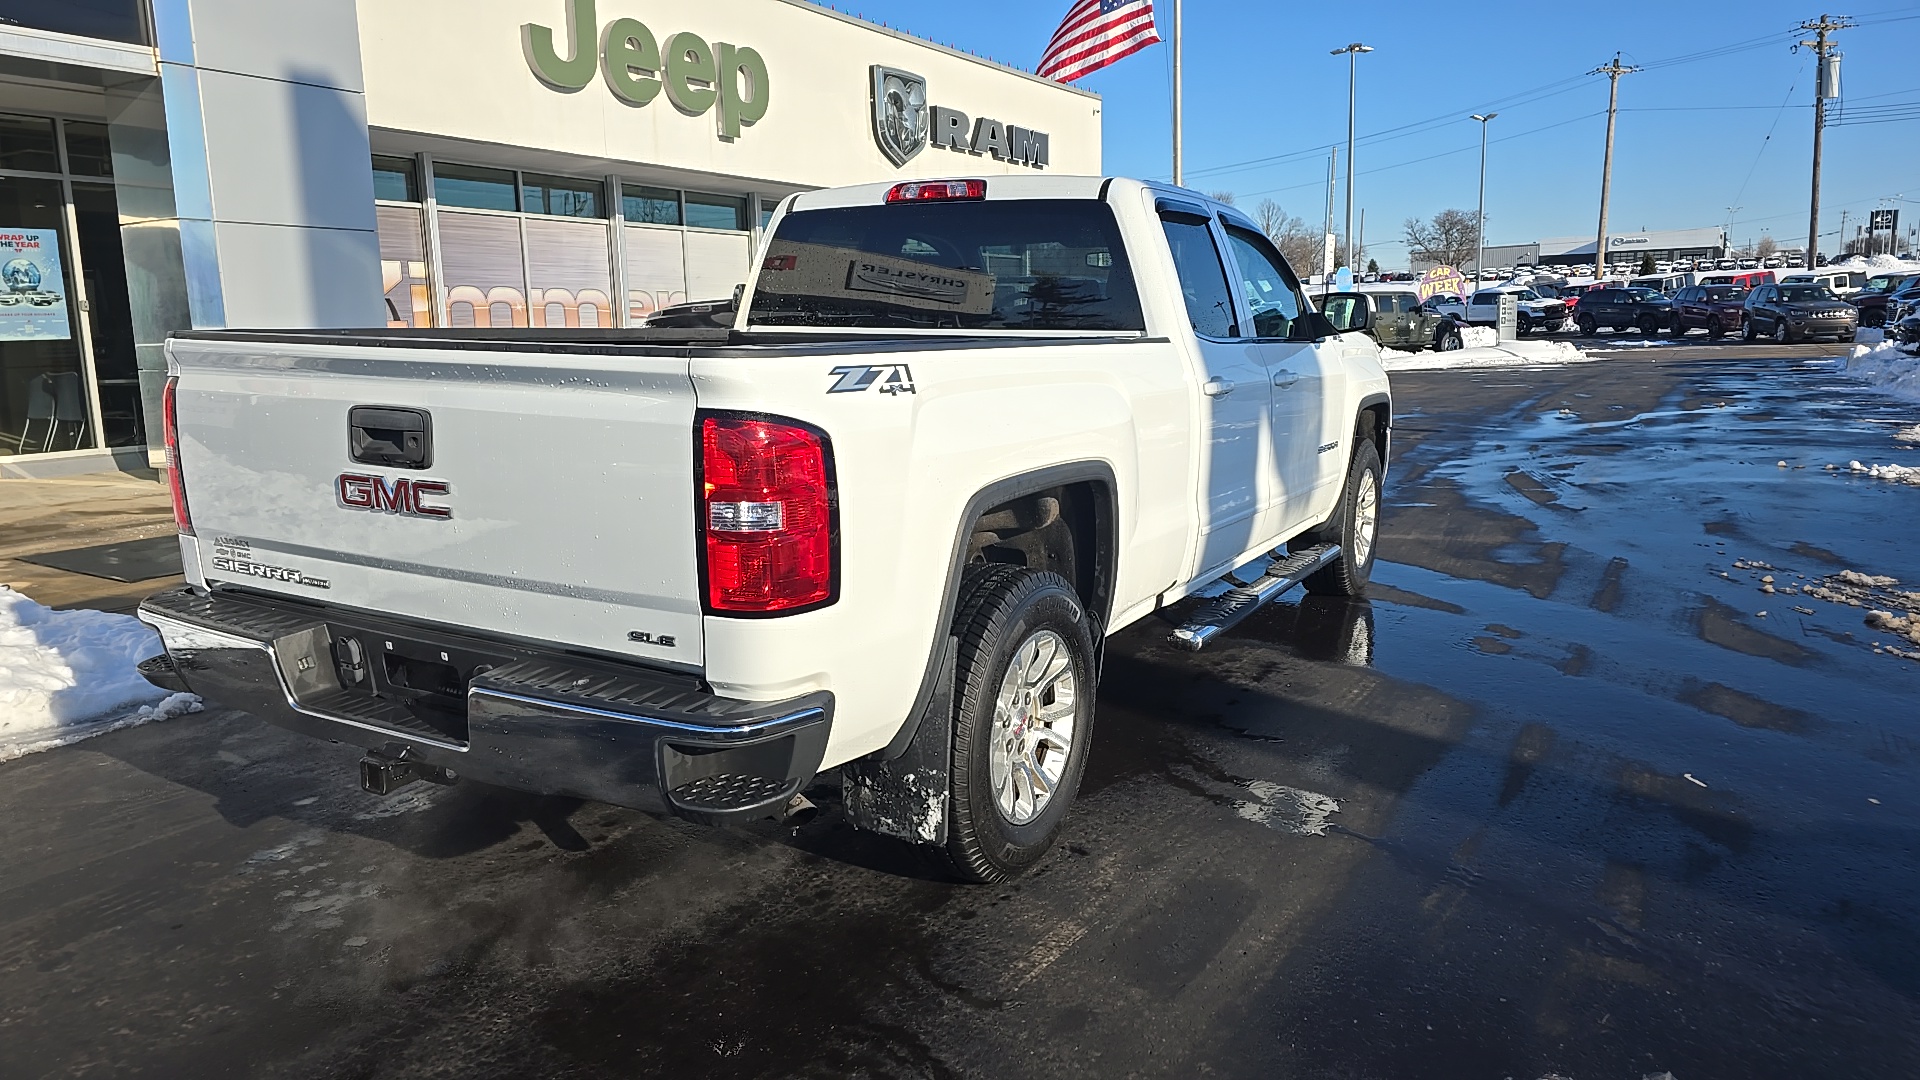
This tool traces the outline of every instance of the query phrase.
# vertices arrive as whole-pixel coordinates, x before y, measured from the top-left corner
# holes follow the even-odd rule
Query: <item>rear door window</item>
[[[765,250],[748,320],[751,325],[923,329],[1141,331],[1145,328],[1129,262],[1110,207],[1095,200],[940,201],[804,210],[787,214]]]
[[[1205,222],[1179,215],[1167,215],[1162,218],[1163,228],[1173,260],[1191,325],[1195,333],[1205,337],[1229,338],[1238,337],[1237,321],[1225,269],[1211,230]]]

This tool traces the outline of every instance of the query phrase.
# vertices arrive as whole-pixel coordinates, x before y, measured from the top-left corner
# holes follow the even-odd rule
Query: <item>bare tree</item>
[[[1475,259],[1478,236],[1473,213],[1457,209],[1446,209],[1427,222],[1417,218],[1408,218],[1404,223],[1405,235],[1412,259],[1461,268]]]
[[[1274,244],[1297,274],[1305,276],[1319,273],[1322,268],[1324,235],[1317,229],[1311,229],[1299,216],[1291,216],[1273,199],[1264,199],[1256,208],[1253,216],[1256,223]]]
[[[1223,190],[1219,191],[1210,192],[1208,196],[1218,201],[1230,205],[1235,204],[1235,196],[1232,191]]]
[[[1755,255],[1760,258],[1765,258],[1773,256],[1778,253],[1778,245],[1770,235],[1763,234],[1756,244]]]

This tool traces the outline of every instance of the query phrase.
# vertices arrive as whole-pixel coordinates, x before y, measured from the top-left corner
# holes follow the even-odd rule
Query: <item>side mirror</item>
[[[1335,336],[1342,332],[1342,328],[1333,323],[1327,316],[1317,311],[1308,311],[1294,321],[1294,325],[1300,328],[1302,337],[1314,340],[1321,340]],[[1348,325],[1346,331],[1365,330],[1369,324],[1369,320],[1365,312],[1355,311],[1353,319],[1357,325]]]

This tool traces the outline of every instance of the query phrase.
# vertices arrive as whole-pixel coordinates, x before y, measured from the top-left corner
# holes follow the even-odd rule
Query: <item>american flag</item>
[[[1154,28],[1151,0],[1077,0],[1053,36],[1039,63],[1038,75],[1069,83],[1161,40]]]

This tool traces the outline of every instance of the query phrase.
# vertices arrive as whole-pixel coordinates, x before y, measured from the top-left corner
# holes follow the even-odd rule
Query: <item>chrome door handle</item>
[[[1284,388],[1289,387],[1295,383],[1300,377],[1298,373],[1286,370],[1274,372],[1272,379],[1274,386]]]
[[[1202,385],[1203,393],[1210,397],[1221,397],[1231,394],[1237,386],[1234,382],[1215,375],[1209,379]]]

